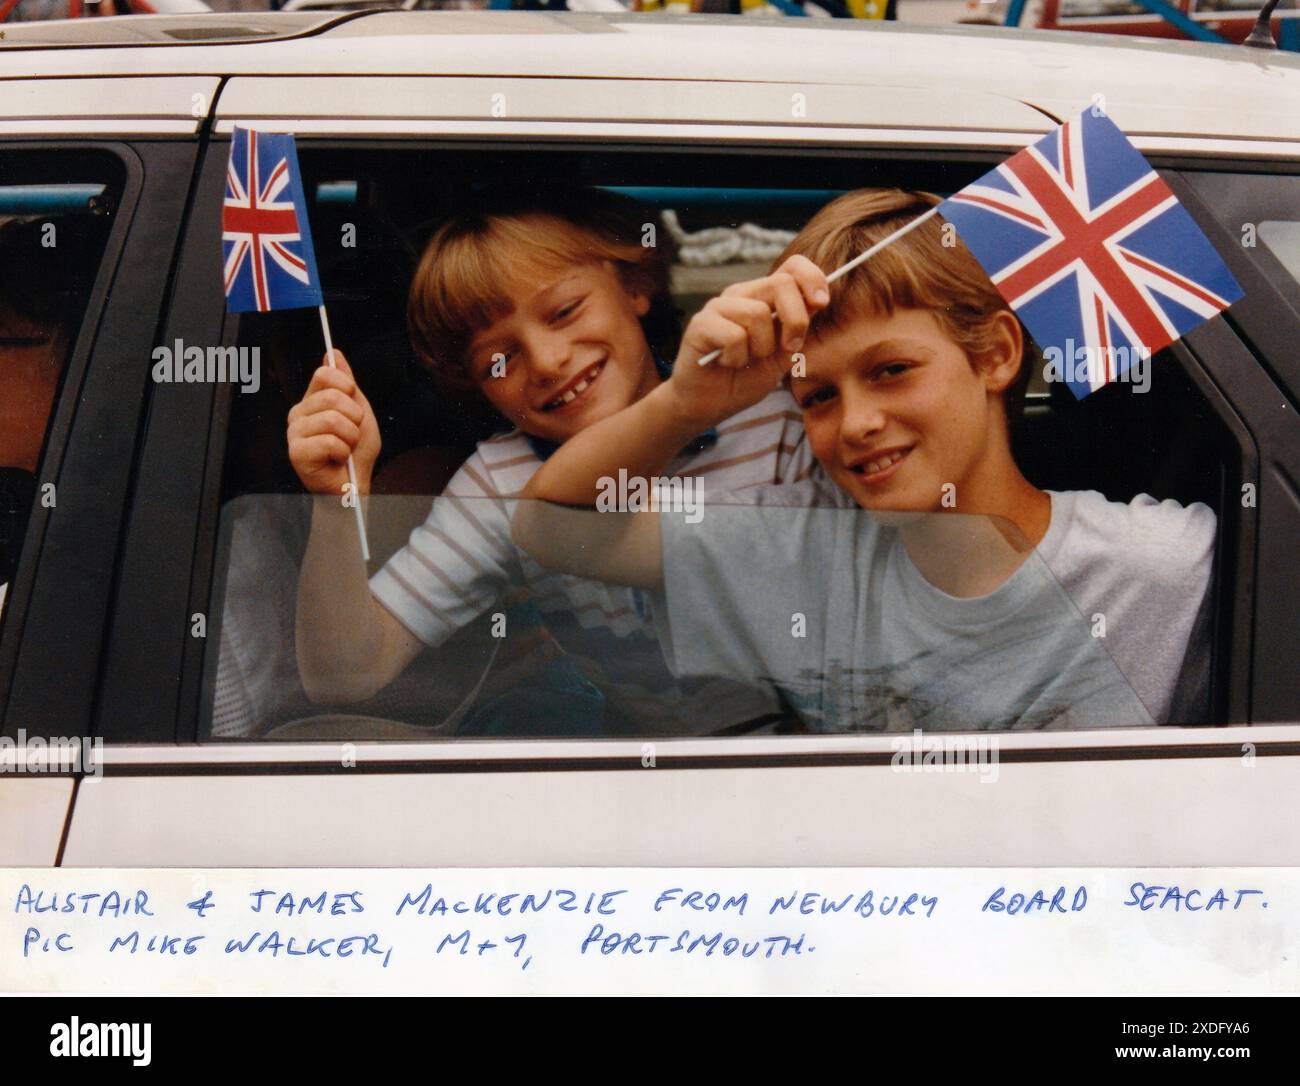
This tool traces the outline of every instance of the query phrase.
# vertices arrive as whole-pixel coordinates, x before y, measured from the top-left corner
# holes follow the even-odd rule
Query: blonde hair
[[[464,358],[472,336],[509,312],[514,302],[505,291],[522,270],[558,271],[578,263],[612,261],[625,288],[646,294],[652,303],[641,323],[652,348],[671,357],[679,321],[670,295],[671,240],[656,228],[655,244],[644,245],[645,228],[655,222],[638,202],[607,190],[575,187],[529,192],[497,190],[478,196],[443,223],[430,238],[411,283],[408,301],[408,323],[415,354],[444,386],[459,390],[477,387]]]
[[[943,222],[934,216],[831,285],[831,302],[812,319],[811,334],[830,327],[839,328],[859,313],[893,314],[898,308],[930,310],[948,337],[961,348],[975,367],[996,348],[994,317],[1004,311],[1015,315],[973,255],[956,236],[946,237]],[[819,210],[777,259],[774,268],[793,255],[802,255],[829,273],[942,201],[932,194],[894,189],[866,188],[847,193]],[[1040,352],[1022,326],[1025,342],[1019,374],[1002,396],[1010,425],[1019,418],[1028,381]]]

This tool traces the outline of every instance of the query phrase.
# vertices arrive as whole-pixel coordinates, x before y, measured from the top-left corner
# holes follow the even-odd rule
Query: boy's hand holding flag
[[[330,366],[335,367],[334,351],[316,265],[305,201],[293,135],[260,132],[236,127],[233,134],[222,220],[224,287],[229,312],[265,311],[314,306],[318,308]],[[370,560],[353,458],[349,455],[347,465],[363,560]]]
[[[1120,377],[1136,359],[1158,352],[1243,296],[1241,289],[1202,231],[1138,150],[1104,114],[1088,109],[826,276],[832,283],[938,213],[952,225],[1046,355],[1058,352],[1066,382],[1078,399]],[[720,350],[698,359],[701,367],[717,359]]]

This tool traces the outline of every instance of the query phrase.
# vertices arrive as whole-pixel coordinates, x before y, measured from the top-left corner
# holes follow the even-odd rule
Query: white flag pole
[[[369,562],[370,558],[361,503],[353,457],[350,453],[347,460],[348,477],[350,482],[363,561]],[[323,303],[318,307],[330,368],[337,368],[334,358],[334,351],[330,329],[325,307]]]
[[[832,283],[857,267],[883,249],[919,226],[939,212],[937,205],[894,232],[828,275],[827,282]],[[714,361],[722,352],[720,348],[707,354],[698,360],[698,366],[704,366]]]

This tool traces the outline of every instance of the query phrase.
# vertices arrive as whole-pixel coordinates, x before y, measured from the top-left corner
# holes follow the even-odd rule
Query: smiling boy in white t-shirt
[[[725,418],[787,378],[823,475],[802,485],[769,488],[754,508],[711,506],[697,527],[671,515],[562,514],[542,502],[528,503],[515,518],[516,538],[546,565],[661,591],[655,616],[670,663],[679,674],[724,675],[774,687],[809,726],[818,730],[981,729],[1120,726],[1198,720],[1205,714],[1210,573],[1216,525],[1210,508],[1139,496],[1125,505],[1093,492],[1049,493],[1031,485],[1011,456],[1010,427],[1036,354],[1017,319],[967,249],[944,244],[941,224],[932,218],[833,286],[829,307],[813,317],[788,298],[780,305],[760,280],[731,289],[756,301],[744,329],[713,366],[681,366],[660,390],[572,440],[534,476],[523,496],[590,506],[592,486],[612,462],[652,476],[682,434]],[[820,211],[780,258],[833,270],[938,202],[933,197],[894,190],[859,190]]]

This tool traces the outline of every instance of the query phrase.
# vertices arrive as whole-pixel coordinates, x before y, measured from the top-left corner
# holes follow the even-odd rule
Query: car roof
[[[124,81],[121,77],[459,77],[645,81],[646,121],[656,116],[651,81],[815,88],[833,86],[857,99],[865,110],[882,100],[894,103],[889,123],[906,114],[910,101],[923,102],[926,127],[964,129],[979,97],[1037,109],[1041,128],[1097,103],[1131,135],[1214,140],[1230,151],[1234,141],[1274,141],[1300,157],[1300,56],[1241,47],[1100,35],[961,26],[933,27],[871,21],[599,13],[374,11],[346,13],[251,13],[113,18],[5,26],[0,44],[0,97],[9,80],[68,77]],[[850,123],[841,108],[830,121],[809,110],[807,125]],[[22,117],[39,117],[40,96],[26,94]],[[177,117],[189,112],[189,98],[177,103]]]

